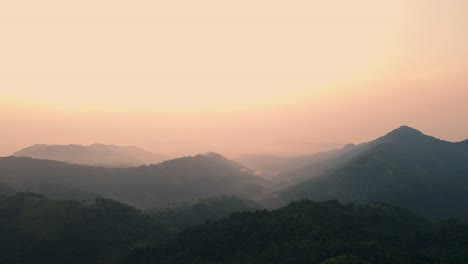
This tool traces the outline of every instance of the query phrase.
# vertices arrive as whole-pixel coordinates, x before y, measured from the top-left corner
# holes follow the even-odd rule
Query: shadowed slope
[[[223,195],[234,195],[239,197],[248,198],[262,191],[267,183],[264,179],[255,176],[243,167],[220,156],[204,155],[180,158],[153,165],[128,168],[109,168],[75,165],[54,161],[12,157],[0,158],[0,181],[22,190],[33,190],[49,196],[49,192],[40,186],[53,186],[58,189],[62,188],[76,191],[78,197],[73,199],[81,199],[90,198],[81,193],[101,195],[144,208],[162,206],[173,203],[191,202],[200,199]]]
[[[311,180],[294,186],[281,193],[281,197],[287,200],[306,198],[318,200],[338,199],[343,201],[360,202],[369,202],[382,201],[397,205],[414,210],[430,218],[461,217],[468,217],[468,162],[468,147],[463,143],[453,143],[436,139],[411,128],[404,126],[376,140],[366,144],[366,149],[342,165],[318,176]],[[302,173],[308,173],[306,168]]]

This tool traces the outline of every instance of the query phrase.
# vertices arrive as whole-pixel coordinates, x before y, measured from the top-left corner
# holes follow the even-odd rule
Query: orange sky
[[[413,126],[435,136],[454,141],[468,138],[468,0],[325,1],[166,1],[160,4],[153,1],[18,1],[0,2],[0,155],[8,155],[20,148],[36,143],[63,144],[73,143],[90,144],[95,142],[134,145],[175,156],[213,150],[233,156],[243,153],[266,153],[295,154],[312,152],[350,142],[359,142],[372,139],[402,124]]]

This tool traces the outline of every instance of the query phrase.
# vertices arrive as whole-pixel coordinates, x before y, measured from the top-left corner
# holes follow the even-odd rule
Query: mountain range
[[[61,161],[73,164],[110,167],[130,167],[148,164],[155,164],[169,159],[167,156],[147,151],[134,146],[128,146],[106,145],[97,143],[87,146],[73,144],[69,145],[53,145],[37,144],[20,150],[13,154],[13,156],[20,157],[28,157],[37,159],[41,159]]]
[[[403,126],[373,141],[359,145],[349,151],[343,152],[322,164],[323,168],[317,171],[317,167],[309,166],[287,173],[282,177],[295,179],[299,177],[303,180],[279,192],[279,198],[289,201],[306,198],[317,200],[337,199],[341,201],[359,203],[386,202],[412,210],[432,219],[437,219],[449,217],[468,217],[468,146],[466,141],[453,143],[428,136],[417,130],[406,126]]]
[[[468,153],[468,140],[460,142],[449,142],[429,136],[411,127],[402,126],[372,141],[356,145],[350,144],[341,149],[298,157],[279,159],[274,156],[268,156],[244,158],[244,163],[256,159],[255,168],[251,169],[246,166],[215,153],[208,153],[170,160],[156,164],[125,168],[86,166],[48,160],[17,157],[0,158],[0,193],[10,194],[19,191],[30,191],[46,195],[51,198],[62,199],[91,200],[99,196],[110,198],[141,208],[165,207],[169,204],[190,203],[215,196],[232,195],[245,199],[254,199],[266,208],[277,208],[293,201],[307,198],[320,201],[329,200],[336,200],[361,204],[379,202],[384,202],[411,210],[429,219],[440,219],[449,217],[468,218]],[[262,159],[266,168],[272,169],[274,164],[279,170],[271,181],[258,176],[258,169]],[[109,148],[96,145],[94,148]]]
[[[52,198],[82,200],[91,200],[98,196],[107,197],[142,208],[158,207],[176,203],[192,202],[201,199],[224,195],[233,195],[243,198],[249,198],[263,192],[268,184],[267,180],[256,176],[248,169],[215,153],[207,153],[194,156],[178,158],[157,164],[126,168],[112,168],[75,165],[57,161],[32,159],[33,158],[8,157],[0,158],[0,182],[12,188],[22,191],[29,191],[43,194]]]
[[[411,127],[402,126],[373,141],[277,163],[279,171],[271,181],[258,176],[258,166],[251,169],[216,153],[208,153],[174,159],[154,164],[133,167],[95,166],[72,164],[60,161],[22,157],[0,157],[0,263],[100,263],[119,264],[160,263],[165,264],[188,263],[266,263],[360,264],[381,263],[406,264],[467,263],[468,222],[457,219],[468,219],[468,140],[460,142],[449,142],[429,136]],[[269,160],[265,155],[266,167],[271,168],[278,159]]]

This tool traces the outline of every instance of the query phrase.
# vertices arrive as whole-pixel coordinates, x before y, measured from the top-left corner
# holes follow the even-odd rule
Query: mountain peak
[[[384,138],[389,139],[411,139],[418,138],[422,136],[425,136],[422,132],[414,128],[407,126],[400,126],[399,128],[395,129],[384,136]]]
[[[406,134],[417,134],[421,135],[424,134],[420,131],[412,127],[405,125],[403,125],[396,129],[391,132],[391,133]]]
[[[402,126],[390,132],[384,136],[376,140],[376,142],[385,143],[394,143],[413,144],[417,144],[438,143],[446,143],[446,141],[441,140],[431,136],[427,135],[416,129],[408,126]]]

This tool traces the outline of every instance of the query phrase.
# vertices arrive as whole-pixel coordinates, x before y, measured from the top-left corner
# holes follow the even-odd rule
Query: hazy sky
[[[413,126],[437,137],[457,142],[468,137],[468,1],[464,0],[265,1],[102,1],[98,0],[64,1],[15,1],[0,2],[0,155],[8,155],[20,148],[36,143],[61,144],[89,144],[97,142],[140,146],[153,151],[174,155],[189,154],[211,150],[233,156],[243,153],[273,153],[290,154],[307,153],[347,143],[370,140],[402,124]]]

